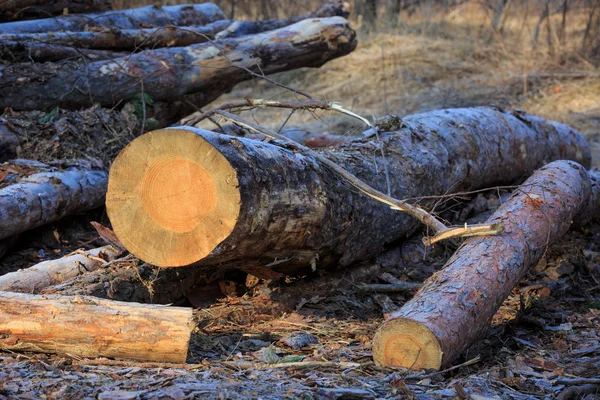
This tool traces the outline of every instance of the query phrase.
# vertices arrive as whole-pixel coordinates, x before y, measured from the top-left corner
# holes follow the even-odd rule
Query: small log
[[[317,67],[332,59],[348,54],[356,47],[355,33],[341,16],[321,19],[305,20],[285,28],[260,34],[183,47],[157,49],[144,51],[118,59],[87,63],[64,62],[59,68],[52,64],[27,63],[8,65],[0,76],[0,107],[11,107],[16,110],[49,108],[59,106],[67,108],[78,108],[98,103],[104,106],[113,106],[143,92],[151,96],[154,101],[170,102],[179,100],[187,94],[202,93],[203,97],[209,99],[230,89],[237,83],[252,77],[244,68],[267,74],[303,67]],[[200,107],[206,104],[195,104]]]
[[[29,293],[37,293],[44,288],[61,283],[68,279],[72,278],[86,272],[92,271],[99,268],[106,262],[115,259],[120,253],[120,251],[109,245],[90,250],[77,252],[56,260],[51,260],[42,262],[31,267],[13,272],[0,276],[0,291],[5,291]]]
[[[285,27],[306,19],[322,18],[337,16],[347,16],[348,13],[342,2],[333,4],[326,4],[317,10],[295,17],[279,20],[257,21],[245,21],[219,20],[203,25],[192,25],[183,27],[170,25],[156,28],[120,29],[113,28],[95,31],[26,33],[16,34],[0,34],[0,41],[9,51],[16,52],[26,47],[30,49],[35,44],[36,51],[41,52],[44,44],[66,45],[70,47],[117,51],[136,51],[144,49],[154,49],[160,47],[180,47],[209,41],[218,38],[231,38],[260,33]]]
[[[5,124],[0,121],[0,162],[4,162],[10,159],[18,157],[18,151],[20,143],[18,138]]]
[[[311,269],[344,266],[373,257],[387,244],[413,232],[420,225],[415,219],[367,197],[348,184],[341,183],[339,176],[321,164],[313,155],[278,146],[276,140],[268,143],[216,134],[200,129],[182,127],[151,132],[134,140],[116,158],[111,168],[107,198],[107,211],[115,233],[130,252],[151,264],[165,267],[195,265],[234,267],[266,266],[290,274]],[[581,135],[567,126],[520,113],[514,114],[491,108],[443,110],[405,117],[397,131],[381,133],[381,143],[367,139],[355,140],[320,152],[375,188],[386,191],[387,184],[384,169],[388,168],[393,198],[407,198],[470,190],[515,182],[550,160],[571,159],[590,165],[590,149]],[[386,151],[385,163],[380,155],[381,147]]]
[[[34,295],[18,293],[0,292],[0,349],[16,351],[28,351],[71,355],[90,358],[101,357],[147,361],[182,363],[186,361],[187,351],[193,323],[193,308],[171,307],[119,302],[83,296]]]
[[[460,247],[442,269],[427,280],[421,290],[399,310],[391,315],[378,330],[373,341],[373,357],[378,365],[418,369],[427,368],[439,369],[450,364],[479,338],[487,332],[493,316],[518,282],[532,266],[536,265],[551,244],[567,232],[573,221],[578,215],[587,219],[598,214],[600,207],[600,171],[587,172],[581,165],[570,161],[556,161],[539,169],[488,219],[488,223],[503,223],[506,233],[497,236],[470,238]]]
[[[103,171],[76,169],[69,170],[37,173],[21,180],[17,183],[0,189],[0,240],[36,227],[59,220],[65,216],[94,209],[103,205],[107,186],[107,174]]]
[[[0,57],[9,60],[13,63],[26,62],[54,62],[64,60],[77,60],[84,58],[90,61],[111,60],[127,56],[128,53],[104,50],[86,49],[77,48],[69,45],[40,43],[34,42],[27,42],[3,41],[0,37]]]
[[[226,18],[222,11],[215,5],[211,3],[203,3],[203,4],[163,6],[163,7],[150,6],[132,9],[89,14],[81,14],[63,15],[51,18],[35,20],[9,22],[0,24],[0,34],[44,33],[49,32],[77,32],[89,30],[108,29],[138,29],[153,26],[176,26],[203,25]]]
[[[56,15],[62,15],[66,12],[70,14],[78,14],[112,10],[112,0],[57,0],[53,1],[41,0],[0,0],[0,22],[15,20],[20,20],[41,18],[45,18]]]

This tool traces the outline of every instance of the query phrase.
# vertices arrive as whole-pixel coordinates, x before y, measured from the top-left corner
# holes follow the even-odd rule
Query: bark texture
[[[111,11],[101,13],[82,15],[64,15],[52,18],[24,21],[17,21],[0,24],[0,34],[6,34],[58,32],[66,31],[75,32],[98,29],[137,29],[152,26],[177,26],[202,25],[226,18],[222,11],[215,5],[211,3],[188,5],[177,5],[160,7],[150,6],[127,10]]]
[[[143,92],[151,96],[154,101],[170,102],[178,100],[188,94],[201,92],[205,98],[210,98],[213,93],[222,93],[250,76],[243,68],[268,74],[303,67],[317,67],[332,59],[348,54],[356,47],[355,33],[341,16],[321,19],[305,20],[291,26],[266,33],[179,48],[166,48],[144,51],[122,58],[83,64],[76,63],[50,64],[16,64],[6,67],[0,77],[0,107],[10,106],[14,109],[41,109],[59,106],[66,108],[78,108],[96,103],[109,107]]]
[[[104,246],[99,248],[90,250],[76,254],[72,254],[56,260],[44,261],[29,268],[16,271],[0,276],[0,291],[5,291],[29,293],[37,293],[44,288],[61,283],[68,279],[72,278],[86,272],[93,271],[101,266],[106,262],[114,259],[119,255],[120,251],[111,246]]]
[[[4,124],[0,120],[0,162],[3,162],[13,158],[17,157],[18,150],[20,142],[17,136]]]
[[[107,174],[103,171],[76,169],[70,170],[38,173],[21,180],[17,183],[6,187],[0,190],[0,240],[33,228],[56,221],[68,215],[86,211],[102,206],[104,201],[107,185]]]
[[[266,266],[287,273],[349,265],[356,261],[369,259],[380,252],[386,244],[414,232],[420,224],[411,217],[372,200],[340,180],[339,176],[320,164],[311,154],[303,154],[278,146],[276,141],[265,143],[243,138],[233,138],[198,129],[182,129],[151,132],[147,135],[174,135],[173,143],[178,135],[198,135],[198,147],[207,142],[236,170],[240,200],[239,211],[228,236],[201,259],[190,260],[189,264],[229,267]],[[405,117],[396,131],[380,134],[381,143],[365,139],[356,140],[334,148],[323,150],[323,154],[378,190],[386,191],[385,167],[380,154],[380,145],[384,148],[393,196],[400,199],[470,190],[518,181],[549,161],[560,159],[571,159],[589,166],[591,158],[589,147],[581,135],[567,126],[522,113],[505,112],[492,108],[471,108],[443,110]],[[107,199],[107,209],[115,231],[127,249],[138,256],[145,244],[153,241],[152,235],[142,227],[132,237],[124,238],[120,229],[126,230],[130,220],[128,201],[136,196],[137,187],[125,185],[123,192],[109,192],[113,182],[113,172],[125,154],[135,154],[135,144],[153,140],[141,136],[126,147],[113,163]],[[133,168],[126,163],[116,169],[126,170]],[[153,154],[146,154],[147,160],[152,160]],[[155,157],[163,153],[157,148]],[[230,177],[220,177],[231,183]]]
[[[55,1],[39,0],[0,0],[0,22],[15,20],[19,20],[41,18],[45,18],[56,15],[62,15],[66,12],[70,14],[75,14],[107,11],[112,9],[112,0],[59,0]]]
[[[399,366],[416,369],[427,368],[439,368],[450,364],[488,330],[492,317],[524,274],[539,261],[550,245],[564,235],[578,215],[588,218],[598,215],[600,208],[599,171],[588,172],[579,164],[569,161],[556,161],[539,169],[488,219],[487,223],[503,223],[506,233],[497,236],[470,238],[457,251],[441,270],[428,279],[416,296],[388,318],[376,333],[373,344],[373,353],[376,363],[387,366]]]
[[[119,302],[83,296],[70,297],[66,296],[22,294],[18,293],[0,292],[0,350],[27,351],[75,355],[82,357],[107,357],[119,359],[181,363],[185,363],[193,321],[192,308],[182,308]]]

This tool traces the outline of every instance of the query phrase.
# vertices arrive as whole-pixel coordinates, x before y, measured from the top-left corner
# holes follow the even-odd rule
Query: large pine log
[[[137,29],[152,26],[172,26],[202,25],[226,18],[222,11],[215,5],[211,3],[188,5],[177,5],[160,7],[150,6],[126,10],[113,11],[91,14],[82,14],[64,15],[45,19],[22,21],[17,21],[0,24],[0,33],[5,34],[37,33],[71,31],[75,32],[98,29]]]
[[[556,161],[538,170],[488,219],[488,223],[502,223],[505,228],[505,234],[489,237],[470,238],[461,246],[443,268],[426,281],[423,288],[399,310],[390,316],[378,330],[373,341],[373,355],[377,364],[387,366],[398,366],[415,369],[430,368],[438,369],[451,363],[488,330],[492,317],[524,274],[539,261],[550,245],[567,232],[574,219],[588,219],[600,212],[600,171],[587,172],[581,165],[570,161]]]
[[[183,47],[148,50],[118,59],[83,64],[75,63],[63,63],[59,69],[54,64],[16,64],[7,66],[0,77],[0,107],[10,106],[14,109],[40,109],[58,106],[76,108],[97,103],[106,106],[113,106],[142,92],[151,96],[154,101],[172,102],[190,93],[202,93],[205,98],[210,98],[231,88],[237,83],[251,77],[243,68],[268,74],[303,67],[317,67],[334,58],[342,56],[352,51],[356,45],[355,33],[346,20],[340,17],[305,20],[285,28],[260,34]]]
[[[0,190],[0,240],[36,227],[59,220],[68,215],[86,211],[102,206],[107,188],[107,173],[99,170],[70,169],[61,171],[43,172],[32,175]]]
[[[121,152],[112,165],[107,196],[107,211],[115,232],[125,247],[139,258],[157,266],[213,265],[243,267],[273,265],[273,269],[292,273],[297,270],[343,266],[375,256],[387,244],[414,231],[420,225],[413,218],[367,197],[341,180],[339,176],[324,166],[312,155],[288,149],[274,141],[268,143],[216,134],[201,129],[179,128],[154,131],[136,139]],[[522,113],[510,113],[491,108],[443,110],[405,117],[397,131],[380,134],[382,144],[364,138],[321,152],[378,190],[386,190],[385,165],[380,155],[380,146],[384,148],[393,198],[407,198],[456,192],[509,183],[519,180],[547,162],[558,159],[571,159],[589,166],[591,157],[589,147],[581,135],[567,126]]]
[[[221,38],[231,38],[278,29],[291,25],[305,19],[339,16],[347,16],[347,10],[341,2],[334,4],[326,4],[317,10],[295,17],[279,20],[257,21],[244,21],[218,20],[205,25],[195,25],[182,27],[176,26],[167,26],[155,28],[123,29],[105,29],[101,31],[93,31],[8,34],[0,34],[0,43],[4,43],[5,48],[13,52],[19,52],[26,48],[33,52],[42,52],[45,44],[67,45],[79,48],[109,50],[115,51],[122,50],[136,51],[143,49],[154,49],[160,47],[181,47],[213,40],[217,34]],[[34,42],[36,48],[30,50]]]
[[[64,14],[65,12],[73,14],[87,13],[112,10],[112,0],[56,0],[52,1],[44,0],[0,0],[0,22],[15,20],[20,20],[36,18],[46,18],[50,16]]]
[[[41,352],[73,355],[83,357],[106,357],[124,359],[181,363],[185,362],[193,321],[193,308],[183,308],[120,302],[82,296],[31,295],[18,293],[0,292],[0,349],[8,350]]]
[[[69,255],[56,260],[45,261],[28,268],[5,274],[0,277],[0,291],[5,291],[29,293],[37,293],[44,288],[61,283],[83,273],[92,271],[100,267],[105,262],[112,260],[119,255],[120,251],[109,245],[94,249]]]

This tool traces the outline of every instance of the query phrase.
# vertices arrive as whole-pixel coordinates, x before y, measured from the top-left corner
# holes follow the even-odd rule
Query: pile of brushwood
[[[111,227],[93,223],[105,246],[78,251],[0,276],[0,349],[9,350],[176,363],[185,363],[194,322],[192,307],[168,307],[121,300],[149,300],[135,294],[145,289],[155,303],[192,303],[216,285],[225,295],[237,291],[223,283],[291,280],[351,267],[382,258],[393,266],[398,247],[409,235],[421,235],[425,246],[440,246],[439,242],[465,240],[441,269],[422,282],[393,279],[370,290],[419,290],[410,301],[390,315],[373,334],[372,355],[376,365],[417,369],[449,367],[488,330],[493,316],[518,282],[572,226],[582,227],[600,213],[600,171],[590,170],[591,154],[585,139],[570,127],[521,112],[489,107],[442,110],[402,117],[389,116],[370,122],[338,106],[295,89],[298,101],[286,102],[245,98],[193,116],[186,125],[161,129],[200,109],[242,80],[301,67],[317,67],[356,48],[356,37],[346,20],[344,4],[328,4],[315,11],[291,19],[250,22],[228,20],[213,3],[110,11],[104,2],[83,2],[92,14],[65,14],[46,19],[22,20],[20,16],[39,17],[34,3],[26,14],[9,8],[29,1],[0,3],[4,23],[0,23],[0,105],[4,108],[0,131],[0,254],[9,253],[26,231],[105,206]],[[298,128],[278,133],[239,116],[234,112],[258,107],[337,111],[365,122],[365,134],[355,138],[312,135]],[[109,161],[96,157],[48,160],[33,151],[37,137],[27,131],[53,126],[52,147],[69,146],[66,131],[93,130],[99,135],[114,130],[112,112],[127,107],[137,118]],[[435,213],[438,204],[478,194],[481,189],[519,185],[486,220],[454,226],[451,220],[463,212]],[[125,291],[102,278],[109,266],[137,262],[163,270],[161,278],[149,287],[137,269],[121,269],[119,279],[129,285]],[[191,126],[216,116],[234,124],[213,132]],[[36,123],[27,120],[26,115],[40,116]],[[71,0],[62,7],[70,11]]]

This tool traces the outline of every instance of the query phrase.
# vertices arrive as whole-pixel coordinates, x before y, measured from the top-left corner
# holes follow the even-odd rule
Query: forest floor
[[[498,312],[488,335],[476,343],[459,362],[468,364],[446,372],[415,372],[379,368],[372,363],[370,345],[375,331],[386,315],[403,304],[411,294],[360,292],[357,283],[381,282],[386,273],[402,280],[422,281],[448,259],[458,244],[439,245],[425,254],[418,236],[397,246],[403,261],[401,267],[380,261],[305,279],[270,281],[232,279],[221,283],[200,300],[189,296],[168,302],[195,306],[198,323],[185,365],[126,362],[105,359],[89,360],[70,355],[0,353],[0,399],[133,399],[258,398],[268,399],[413,398],[507,399],[600,398],[600,385],[555,383],[558,377],[600,378],[600,223],[569,233],[559,244],[549,248],[542,262],[529,273]],[[571,125],[584,134],[593,148],[594,166],[600,167],[600,72],[584,61],[570,58],[561,64],[547,57],[536,61],[512,56],[496,46],[471,43],[458,48],[455,38],[405,33],[401,35],[382,34],[361,40],[355,53],[314,70],[303,70],[274,76],[278,81],[309,91],[313,96],[340,102],[349,109],[366,116],[394,113],[401,115],[439,108],[495,104],[507,108],[517,108]],[[129,111],[88,110],[72,114],[57,110],[49,119],[45,113],[11,113],[3,115],[27,136],[21,156],[44,161],[85,157],[107,166],[121,147],[139,133],[136,119]],[[0,261],[0,274],[64,255],[78,248],[103,245],[87,222],[94,220],[109,225],[104,212],[99,210],[26,233],[13,252]],[[323,112],[317,120],[311,113],[295,113],[287,125],[307,123],[316,131],[355,135],[363,129],[353,120]],[[161,277],[141,262],[129,262],[107,268],[105,279],[110,287],[118,268],[136,269],[146,294],[129,294],[128,300],[156,300],[151,287]],[[239,85],[215,103],[234,98],[285,98],[286,94],[259,79]],[[288,116],[281,111],[258,110],[253,117],[267,126],[279,127]],[[494,192],[483,197],[490,209],[497,205]]]

